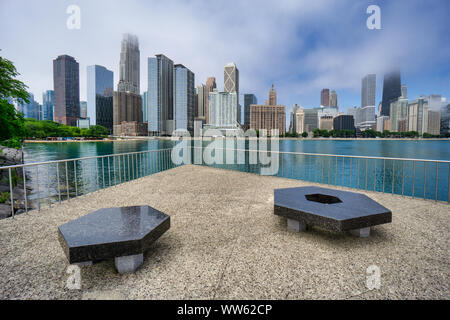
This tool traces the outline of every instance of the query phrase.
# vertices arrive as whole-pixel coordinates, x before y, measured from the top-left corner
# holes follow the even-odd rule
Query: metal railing
[[[239,171],[260,174],[262,167],[267,167],[259,162],[250,164],[250,153],[261,154],[262,151],[266,156],[277,155],[279,167],[276,176],[350,188],[361,190],[395,194],[450,203],[450,161],[444,160],[439,160],[361,156],[327,154],[272,151],[263,151],[255,150],[218,148],[224,151],[245,152],[245,163],[229,164],[207,164],[203,161],[202,165]],[[234,156],[235,161],[238,156]]]
[[[165,149],[153,150],[70,159],[49,161],[0,167],[0,177],[9,183],[9,201],[12,217],[19,213],[26,213],[30,210],[35,209],[40,210],[43,205],[50,206],[54,203],[60,203],[75,197],[137,179],[178,166],[171,161],[171,149]]]

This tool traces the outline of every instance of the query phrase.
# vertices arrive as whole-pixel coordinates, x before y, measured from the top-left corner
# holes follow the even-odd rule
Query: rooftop
[[[151,299],[406,299],[449,299],[449,204],[371,192],[364,193],[392,211],[392,223],[377,226],[373,229],[369,238],[360,238],[344,233],[332,232],[316,228],[304,233],[287,232],[286,220],[273,214],[274,189],[319,184],[192,165],[186,165],[147,177],[66,201],[61,204],[0,221],[0,299],[73,299],[96,298]],[[56,236],[58,226],[100,208],[132,205],[149,205],[171,216],[171,227],[152,247],[145,255],[144,263],[135,273],[120,275],[115,270],[113,261],[104,261],[81,269],[81,290],[66,289],[68,263]],[[367,267],[377,265],[381,271],[381,288],[372,290],[366,289]]]

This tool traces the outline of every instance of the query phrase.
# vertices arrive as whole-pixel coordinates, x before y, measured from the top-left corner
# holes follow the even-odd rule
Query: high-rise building
[[[40,107],[39,103],[34,100],[34,96],[32,93],[28,93],[28,97],[29,101],[28,103],[24,102],[24,103],[18,105],[19,112],[21,112],[22,113],[24,118],[28,118],[32,119],[41,120],[40,115]]]
[[[80,101],[80,118],[86,119],[87,117],[87,102],[85,101]]]
[[[204,103],[205,111],[205,116],[206,122],[208,125],[209,121],[209,109],[210,111],[209,102],[209,93],[214,91],[213,90],[216,88],[216,82],[215,77],[208,77],[206,82],[205,89],[205,99]]]
[[[354,131],[355,129],[354,123],[354,119],[352,115],[344,115],[342,114],[335,117],[334,116],[333,123],[333,129],[336,130],[350,130]]]
[[[441,111],[441,116],[440,133],[443,135],[450,133],[450,103],[447,103],[446,101],[442,104]]]
[[[278,129],[280,135],[286,133],[286,117],[285,106],[281,105],[263,105],[251,104],[250,107],[250,128],[256,130],[260,130],[265,129],[269,135],[272,129]]]
[[[428,124],[427,133],[431,134],[432,135],[439,135],[440,133],[440,129],[441,115],[440,111],[436,111],[430,110],[428,112]]]
[[[369,74],[362,78],[361,85],[361,107],[370,106],[375,106],[376,94],[376,75],[374,74]]]
[[[378,116],[376,122],[377,120],[377,124],[376,131],[382,132],[387,130],[390,131],[390,117],[388,116]]]
[[[296,108],[295,109],[293,117],[294,122],[293,125],[293,132],[299,134],[303,134],[303,132],[305,132],[304,126],[304,122],[305,114],[303,110],[304,109],[299,106]]]
[[[143,121],[144,123],[148,122],[148,91],[145,91],[142,95],[142,105]]]
[[[318,114],[319,108],[315,108],[311,109],[303,109],[304,116],[303,125],[303,131],[308,133],[313,131],[318,128]]]
[[[402,97],[390,103],[390,131],[395,132],[402,132],[406,131],[406,127],[403,123],[407,124],[408,116],[408,99]]]
[[[319,129],[324,130],[328,130],[328,131],[333,129],[333,116],[321,116],[323,117],[319,117],[319,121],[318,125]]]
[[[338,99],[337,94],[335,90],[332,90],[329,97],[329,105],[330,107],[334,107],[337,108],[338,106]]]
[[[402,95],[401,88],[401,79],[399,71],[394,71],[390,73],[384,75],[383,88],[382,104],[380,112],[380,115],[389,116],[390,108],[390,103],[394,101]]]
[[[62,55],[53,60],[53,71],[54,93],[54,121],[63,124],[72,126],[76,126],[80,113],[79,84],[79,64],[73,57],[66,55]]]
[[[230,93],[235,92],[236,94],[236,106],[240,105],[239,104],[239,71],[235,64],[233,63],[228,63],[224,68],[224,91]],[[239,115],[237,114],[236,118],[238,119]],[[238,114],[238,107],[236,111]]]
[[[134,35],[128,34],[124,34],[123,39],[121,43],[120,66],[119,71],[119,78],[118,91],[123,92],[130,92],[136,94],[140,94],[140,58],[139,43],[138,38]]]
[[[84,118],[89,117],[90,121],[90,125],[100,125],[106,127],[111,134],[113,130],[113,72],[102,66],[98,65],[92,65],[87,67],[87,115],[81,117]],[[125,82],[119,83],[121,86],[125,86]]]
[[[176,64],[174,67],[174,72],[173,79],[174,83],[173,87],[174,107],[174,130],[186,130],[193,134],[194,126],[194,96],[195,92],[194,85],[195,82],[194,73],[181,64]]]
[[[216,88],[211,92],[209,94],[209,117],[208,126],[225,129],[237,128],[237,117],[236,92],[219,92]]]
[[[269,97],[267,101],[266,99],[266,105],[277,105],[277,94],[273,84],[269,92]]]
[[[408,122],[407,120],[408,130],[406,131],[416,131],[421,135],[428,130],[428,112],[429,108],[428,105],[428,101],[425,97],[421,97],[408,103]]]
[[[48,90],[43,93],[43,120],[48,120],[53,121],[54,105],[54,91],[52,90]]]
[[[375,106],[366,106],[361,108],[357,107],[348,108],[347,110],[347,114],[353,116],[354,118],[354,123],[355,127],[360,129],[362,130],[376,128],[375,111]]]
[[[407,99],[408,97],[407,88],[406,84],[402,84],[401,89],[401,97]]]
[[[257,104],[257,99],[255,95],[253,94],[244,94],[244,120],[243,124],[249,126],[250,126],[250,105],[253,104]]]
[[[206,92],[206,87],[204,84],[200,84],[202,85],[197,86],[197,106],[196,108],[195,117],[205,118],[205,114],[206,102],[208,99]]]
[[[124,34],[121,47],[118,90],[113,93],[113,131],[114,135],[139,135],[146,134],[143,123],[142,102],[142,98],[139,85],[140,81],[140,55],[138,38],[134,35]],[[104,106],[108,104],[107,97],[101,98],[104,102]],[[99,120],[97,116],[97,125]],[[131,132],[135,129],[138,131]]]
[[[173,101],[174,99],[173,94],[174,90],[173,87],[174,65],[172,60],[161,54],[159,54],[154,57],[148,58],[148,130],[150,135],[171,135],[174,128],[173,125]]]
[[[326,88],[325,88],[321,90],[321,106],[329,106],[329,100],[330,90]]]

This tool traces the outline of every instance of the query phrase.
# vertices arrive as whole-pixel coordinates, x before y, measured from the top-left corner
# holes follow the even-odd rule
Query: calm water
[[[70,162],[66,164],[42,166],[29,169],[30,182],[34,189],[31,198],[45,199],[49,198],[53,201],[64,200],[77,194],[83,194],[123,182],[175,167],[170,160],[170,151],[164,152],[156,151],[170,148],[176,143],[169,140],[149,140],[143,141],[90,142],[78,143],[34,143],[26,144],[24,150],[26,163],[78,158],[102,155],[120,154],[153,150],[152,152],[131,156],[125,155],[118,158],[107,158]],[[448,201],[449,193],[450,165],[446,163],[421,162],[348,158],[344,157],[312,156],[283,154],[279,158],[278,176],[360,189],[371,190]],[[450,160],[450,141],[440,141],[336,140],[281,140],[279,151],[324,154],[441,160]],[[246,164],[228,165],[213,165],[221,168],[249,172],[260,173],[261,165],[248,163],[249,157],[246,153]]]

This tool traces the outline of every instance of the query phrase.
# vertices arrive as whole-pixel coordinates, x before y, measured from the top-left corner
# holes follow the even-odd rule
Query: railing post
[[[13,192],[12,179],[11,168],[8,169],[9,177],[10,195],[11,209],[11,213],[13,220],[14,218],[14,203]]]
[[[22,167],[23,182],[24,190],[24,196],[25,208],[27,214],[28,212],[28,208],[27,197],[26,182],[26,178],[25,167]]]
[[[394,194],[395,182],[395,160],[392,160],[393,164],[392,165],[392,194]]]
[[[412,194],[413,199],[415,196],[415,163],[417,162],[413,161],[413,181]]]
[[[75,191],[76,197],[78,197],[78,193],[77,180],[77,171],[76,160],[73,161],[74,171],[74,177],[75,187]]]
[[[37,199],[38,211],[40,211],[40,197],[39,180],[39,172],[38,167],[40,166],[36,165],[36,181]]]
[[[56,165],[57,173],[57,179],[58,193],[59,203],[61,203],[61,198],[60,181],[59,168],[59,164],[57,161]]]
[[[424,197],[422,198],[426,199],[426,162],[424,162]]]
[[[438,185],[438,162],[436,162],[436,173],[435,177],[436,175],[435,186],[435,201],[437,201]]]
[[[50,189],[50,179],[49,170],[50,164],[48,164],[47,167],[47,195],[49,206],[50,208],[51,206]]]
[[[66,160],[65,164],[66,174],[66,184],[67,192],[68,200],[70,200],[70,190],[69,186],[68,173],[68,163]]]

